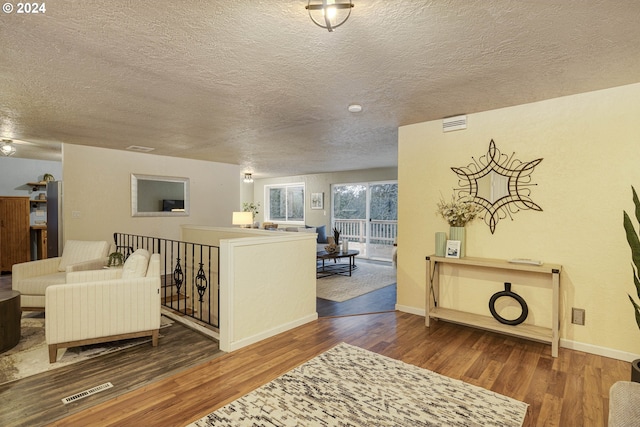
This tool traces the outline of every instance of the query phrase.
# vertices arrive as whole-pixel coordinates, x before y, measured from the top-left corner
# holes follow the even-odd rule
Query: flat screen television
[[[167,212],[171,212],[184,211],[184,200],[163,199],[162,202],[162,211]]]

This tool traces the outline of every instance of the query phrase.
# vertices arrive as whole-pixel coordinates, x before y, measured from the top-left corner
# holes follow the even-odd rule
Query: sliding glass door
[[[332,223],[341,233],[341,238],[349,239],[349,248],[359,250],[361,257],[383,260],[391,260],[393,247],[397,232],[397,194],[398,188],[396,180],[389,182],[362,183],[352,184],[337,184],[332,186]]]

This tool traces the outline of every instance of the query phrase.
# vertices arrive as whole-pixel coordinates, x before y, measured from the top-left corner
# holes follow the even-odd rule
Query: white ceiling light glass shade
[[[0,153],[1,153],[5,156],[10,156],[14,154],[15,154],[16,150],[11,140],[3,139],[0,144]]]
[[[330,32],[345,23],[350,16],[351,10],[354,6],[352,1],[338,0],[309,0],[308,5],[305,7],[308,11],[310,19],[317,25],[322,28],[326,29]]]
[[[245,172],[243,181],[246,183],[252,183],[253,181],[252,174],[250,173],[246,173]]]

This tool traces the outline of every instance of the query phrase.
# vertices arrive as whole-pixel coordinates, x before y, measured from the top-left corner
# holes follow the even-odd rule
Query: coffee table
[[[317,252],[317,261],[322,261],[322,265],[317,267],[317,272],[316,277],[320,278],[337,275],[351,276],[354,269],[356,269],[355,260],[355,256],[359,254],[359,251],[355,250],[349,250],[345,252],[341,251],[331,252],[321,251]],[[348,258],[349,264],[340,264],[335,261],[342,258]],[[333,260],[333,263],[326,264],[325,260]]]
[[[11,290],[0,290],[0,353],[10,349],[17,345],[20,340],[21,330],[21,319],[20,292]]]

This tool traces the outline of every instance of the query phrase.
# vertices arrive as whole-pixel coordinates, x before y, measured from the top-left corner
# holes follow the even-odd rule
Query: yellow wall
[[[113,232],[118,232],[174,239],[180,239],[180,224],[194,224],[217,226],[231,226],[232,212],[239,207],[240,179],[239,166],[226,164],[83,146],[65,144],[63,152],[64,211],[63,215],[65,239],[91,239],[113,241]],[[185,217],[131,217],[131,190],[130,173],[181,177],[188,177],[190,181],[190,215]],[[80,217],[74,217],[72,212],[78,212]]]
[[[521,211],[499,222],[493,235],[481,219],[467,226],[467,256],[508,259],[516,257],[537,259],[563,265],[561,280],[561,343],[565,346],[626,359],[640,352],[640,334],[626,293],[634,294],[629,250],[622,225],[623,210],[632,211],[631,185],[640,188],[640,83],[627,86],[468,115],[468,129],[443,134],[441,120],[405,126],[399,129],[399,196],[398,307],[407,311],[425,312],[425,256],[434,253],[434,232],[449,230],[446,222],[434,213],[440,196],[450,198],[458,178],[449,168],[464,166],[486,153],[492,138],[500,151],[523,161],[544,158],[533,174],[532,200],[542,207],[543,212]],[[482,298],[461,294],[455,303],[472,311],[488,311],[487,302],[494,290],[485,290]],[[571,307],[586,308],[586,326],[571,325]]]

